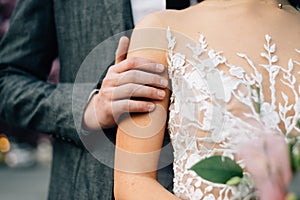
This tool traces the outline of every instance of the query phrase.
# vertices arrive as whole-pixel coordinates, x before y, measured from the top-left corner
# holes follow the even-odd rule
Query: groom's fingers
[[[162,65],[154,62],[148,59],[136,57],[132,57],[131,58],[127,58],[127,59],[122,61],[117,64],[113,65],[109,70],[114,72],[117,73],[122,73],[131,70],[141,70],[150,72],[155,73],[162,73],[165,69],[166,68]]]
[[[161,73],[165,70],[164,66],[153,62],[147,59],[141,58],[130,58],[126,59],[128,51],[130,41],[128,37],[124,36],[122,36],[119,41],[117,49],[115,53],[115,65],[109,68],[112,70],[117,73],[121,73],[132,69],[136,69],[143,70],[156,73]]]
[[[126,59],[127,54],[129,45],[129,38],[128,38],[124,36],[120,38],[118,45],[118,47],[115,53],[115,64],[117,64],[122,61]]]
[[[113,92],[112,93],[112,97],[110,97],[114,100],[129,99],[138,97],[150,99],[155,100],[162,100],[165,96],[165,91],[162,89],[160,90],[153,87],[147,86],[142,86],[138,84],[135,84],[131,83],[129,84],[125,84],[115,88]]]
[[[155,108],[155,104],[151,102],[134,100],[125,99],[123,100],[114,101],[112,104],[112,105],[114,116],[117,116],[118,119],[120,115],[124,113],[137,113],[150,112],[154,110]]]
[[[131,70],[129,71],[123,72],[122,74],[118,74],[118,80],[115,84],[116,86],[128,84],[133,83],[143,85],[154,86],[152,87],[166,88],[168,85],[168,81],[161,75],[149,72],[142,71],[138,70]]]

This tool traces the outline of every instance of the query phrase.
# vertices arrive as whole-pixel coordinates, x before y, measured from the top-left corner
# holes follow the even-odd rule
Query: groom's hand
[[[115,126],[120,115],[126,112],[150,112],[155,109],[155,105],[150,100],[160,100],[165,97],[165,93],[163,89],[168,86],[168,81],[160,74],[164,71],[165,67],[146,59],[140,58],[130,58],[126,59],[127,52],[129,44],[129,39],[126,37],[121,37],[118,48],[116,52],[116,61],[114,65],[110,67],[103,81],[99,92],[92,97],[84,113],[84,124],[88,129],[95,130],[102,128],[109,128]],[[136,98],[144,98],[149,100],[139,100]]]

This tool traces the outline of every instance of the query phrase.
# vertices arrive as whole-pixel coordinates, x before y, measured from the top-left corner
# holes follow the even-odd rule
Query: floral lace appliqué
[[[168,70],[172,91],[168,126],[174,150],[174,192],[179,198],[195,200],[250,199],[253,195],[253,187],[250,176],[245,170],[244,175],[250,179],[246,185],[239,185],[239,188],[208,182],[189,169],[202,159],[216,154],[226,156],[236,160],[244,168],[243,161],[236,159],[235,151],[237,144],[246,138],[256,137],[255,132],[259,133],[262,127],[275,129],[282,134],[288,135],[293,133],[300,134],[300,130],[297,126],[297,121],[300,117],[300,88],[298,80],[300,63],[292,59],[289,60],[287,69],[276,64],[279,59],[276,55],[276,45],[271,43],[270,35],[265,36],[266,43],[264,46],[265,52],[260,53],[267,63],[256,66],[245,53],[237,53],[238,57],[245,60],[254,73],[246,74],[244,68],[227,63],[221,52],[217,52],[209,48],[204,36],[200,35],[197,45],[186,44],[186,46],[191,52],[192,58],[188,59],[186,55],[175,52],[176,40],[169,28],[167,32],[168,46]],[[287,95],[286,90],[278,91],[276,81],[280,76],[280,83],[284,84],[291,92]],[[243,107],[238,116],[227,107],[239,109],[239,105]],[[266,101],[265,90],[270,90],[270,101]],[[221,65],[227,66],[228,73],[217,68]],[[263,76],[260,70],[268,71],[268,78]],[[278,102],[278,92],[283,100]],[[269,88],[263,87],[268,81]],[[232,101],[237,103],[232,106]],[[296,51],[300,56],[300,51]]]

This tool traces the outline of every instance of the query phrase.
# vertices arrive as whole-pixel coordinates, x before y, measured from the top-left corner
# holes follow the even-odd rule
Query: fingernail
[[[160,64],[157,64],[156,66],[159,71],[164,71],[165,68],[164,65]]]
[[[150,111],[154,110],[155,106],[155,105],[151,103],[152,104],[148,104],[148,110]]]
[[[168,81],[165,79],[161,79],[160,81],[161,85],[166,86],[168,86]]]
[[[163,98],[164,96],[165,98],[165,92],[161,90],[160,89],[157,93],[159,97]]]

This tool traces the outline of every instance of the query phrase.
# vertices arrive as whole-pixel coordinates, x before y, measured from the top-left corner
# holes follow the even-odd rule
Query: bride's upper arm
[[[138,113],[123,116],[119,124],[117,134],[115,168],[118,172],[116,176],[123,172],[138,173],[154,178],[156,175],[155,171],[156,169],[159,156],[159,151],[162,145],[166,123],[169,99],[169,90],[166,88],[166,97],[160,101],[154,101],[156,108],[153,112],[149,113],[137,114]],[[128,57],[142,57],[162,64],[167,67],[166,58],[166,51],[167,47],[166,34],[166,27],[163,27],[156,14],[145,17],[136,27],[132,34]],[[167,70],[165,70],[164,76],[167,77]]]

